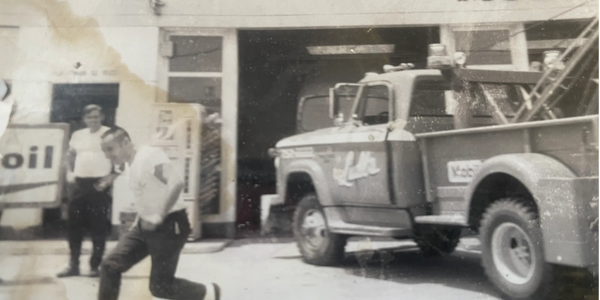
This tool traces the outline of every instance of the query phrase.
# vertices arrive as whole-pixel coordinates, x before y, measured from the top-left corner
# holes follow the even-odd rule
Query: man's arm
[[[147,220],[155,224],[160,224],[178,199],[182,190],[183,190],[184,186],[183,180],[177,175],[171,163],[164,163],[156,166],[154,170],[154,176],[167,185],[167,190],[165,194],[162,198],[164,201],[160,206],[160,215],[155,217],[154,220]]]
[[[67,151],[63,160],[63,165],[67,172],[67,180],[69,181],[73,181],[74,179],[73,170],[74,172],[74,167],[76,156],[76,151],[73,147],[69,147]]]
[[[112,185],[112,184],[121,173],[116,171],[116,166],[112,165],[111,173],[101,178],[97,184],[96,183],[95,188],[99,191],[103,191],[107,188]],[[121,168],[121,166],[118,167]]]

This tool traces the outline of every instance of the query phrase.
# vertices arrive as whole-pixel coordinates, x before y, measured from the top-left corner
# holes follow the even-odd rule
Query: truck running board
[[[349,223],[345,222],[339,212],[335,209],[328,208],[330,209],[325,209],[325,213],[327,218],[328,228],[332,233],[348,235],[369,236],[396,237],[409,237],[413,235],[412,227],[385,227],[377,225],[369,225]]]
[[[405,237],[412,236],[413,234],[412,230],[407,228],[403,228],[383,227],[377,226],[359,225],[344,223],[344,226],[329,226],[329,230],[334,233],[347,235],[370,236],[393,237]]]
[[[442,225],[463,226],[468,226],[465,221],[464,217],[460,215],[431,215],[429,216],[421,216],[415,217],[415,223],[422,224]]]

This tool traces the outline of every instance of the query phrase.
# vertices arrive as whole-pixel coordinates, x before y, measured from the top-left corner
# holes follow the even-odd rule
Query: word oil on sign
[[[58,205],[60,202],[64,177],[62,164],[63,154],[66,150],[68,128],[68,124],[44,124],[42,125],[10,125],[0,140],[0,207],[52,207]]]

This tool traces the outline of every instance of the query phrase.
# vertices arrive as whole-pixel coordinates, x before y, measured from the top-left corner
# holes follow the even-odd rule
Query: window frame
[[[362,126],[371,126],[382,125],[380,124],[374,124],[364,125],[364,114],[366,111],[366,104],[361,105],[361,104],[365,98],[363,96],[366,90],[368,93],[368,88],[374,86],[383,86],[387,87],[388,93],[388,119],[386,123],[392,122],[395,118],[395,111],[393,88],[392,84],[386,81],[374,81],[372,82],[364,83],[357,94],[353,104],[350,122],[354,122],[359,121]],[[362,113],[358,114],[358,109],[362,109]]]
[[[441,118],[454,117],[454,115],[452,114],[425,116],[420,115],[418,116],[413,116],[412,111],[414,102],[413,95],[417,89],[417,85],[423,82],[432,82],[444,84],[445,83],[449,84],[442,77],[434,76],[419,76],[413,81],[413,85],[411,89],[409,97],[410,97],[410,101],[407,112],[407,119],[414,118],[421,118],[426,117]],[[447,111],[446,102],[445,94],[443,99],[445,100],[444,105],[445,111]],[[452,91],[450,88],[448,91]]]
[[[447,45],[449,55],[453,55],[456,51],[456,41],[455,32],[460,31],[486,31],[509,30],[509,38],[507,47],[510,51],[511,57],[511,64],[485,65],[467,65],[467,68],[476,69],[514,70],[519,70],[526,71],[529,67],[529,61],[526,35],[523,23],[502,23],[498,24],[463,24],[443,25],[440,29],[440,35],[441,43]]]
[[[226,35],[226,30],[212,29],[178,28],[160,28],[159,55],[160,56],[158,69],[157,84],[160,90],[165,92],[156,93],[156,102],[161,103],[187,103],[185,102],[169,102],[169,80],[171,77],[176,78],[216,78],[220,79],[221,91],[221,106],[223,103],[223,96],[222,92],[224,88],[223,76],[225,65],[225,54],[221,58],[221,72],[171,72],[169,69],[170,56],[165,56],[162,52],[169,47],[174,47],[170,39],[171,36],[189,36],[212,37],[221,37],[222,48],[221,51],[224,51]],[[173,49],[171,48],[171,54]]]

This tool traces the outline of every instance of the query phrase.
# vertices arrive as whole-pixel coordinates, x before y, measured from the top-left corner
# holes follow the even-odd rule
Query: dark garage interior
[[[260,229],[260,195],[275,193],[275,171],[273,161],[266,152],[281,139],[296,133],[296,116],[298,100],[303,96],[312,95],[327,95],[328,89],[338,82],[355,82],[361,79],[366,72],[381,72],[384,64],[414,63],[415,68],[425,68],[428,43],[439,43],[439,29],[435,27],[407,27],[401,28],[322,29],[290,30],[242,30],[238,32],[239,52],[239,94],[237,204],[237,233],[242,236],[256,234]],[[339,45],[385,45],[392,49],[384,53],[370,53],[352,52],[331,54],[327,52],[310,53],[307,47]]]

